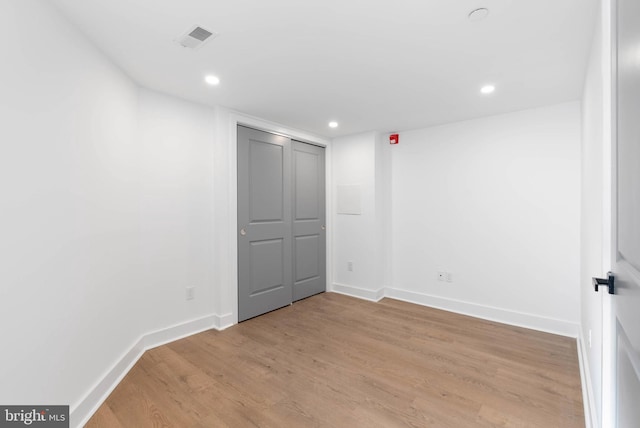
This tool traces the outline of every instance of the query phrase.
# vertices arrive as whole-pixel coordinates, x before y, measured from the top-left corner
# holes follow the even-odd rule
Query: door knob
[[[614,276],[612,272],[608,272],[607,276],[609,277],[607,279],[597,278],[592,278],[592,283],[596,292],[598,292],[600,286],[607,286],[608,288],[608,293],[611,294],[615,294],[614,280]]]
[[[323,226],[322,224],[321,229],[321,230],[325,230],[326,229],[324,224]]]
[[[240,231],[240,235],[245,236],[246,234],[246,232],[244,228],[243,227]]]

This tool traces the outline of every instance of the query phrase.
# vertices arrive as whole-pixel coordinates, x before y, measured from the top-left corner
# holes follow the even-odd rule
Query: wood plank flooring
[[[221,332],[209,331],[147,351],[88,423],[87,427],[386,427],[584,427],[584,420],[576,343],[573,339],[495,323],[389,299],[373,303],[333,293],[323,293],[282,309],[245,322]]]

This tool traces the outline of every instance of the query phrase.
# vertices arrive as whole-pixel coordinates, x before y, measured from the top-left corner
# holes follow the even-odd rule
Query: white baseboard
[[[144,336],[135,343],[100,381],[94,386],[80,403],[70,410],[70,427],[80,427],[84,426],[105,400],[145,352]]]
[[[473,303],[424,294],[403,290],[391,288],[386,288],[383,294],[387,297],[457,313],[483,319],[560,335],[574,338],[578,338],[579,328],[579,324],[568,321],[551,318]]]
[[[235,324],[232,313],[227,313],[229,314],[219,315],[214,315],[215,319],[214,326],[215,329],[220,331],[225,329]]]
[[[145,351],[201,332],[216,328],[217,315],[210,315],[205,317],[193,320],[149,333],[145,334],[143,337],[144,349]]]
[[[341,294],[343,294],[354,297],[375,302],[380,301],[385,295],[385,289],[374,290],[364,289],[356,287],[349,285],[337,283],[333,283],[331,291]]]
[[[599,422],[597,416],[597,412],[592,384],[587,350],[583,334],[581,329],[577,342],[577,348],[579,361],[582,390],[585,419],[585,424],[586,428],[599,428]]]
[[[232,315],[227,314],[222,316],[211,315],[172,326],[143,335],[116,363],[112,368],[88,393],[79,403],[71,409],[70,422],[71,427],[83,427],[120,382],[147,350],[195,334],[212,329],[220,330],[230,326]]]
[[[403,301],[444,310],[483,319],[560,335],[575,338],[579,336],[579,325],[570,321],[551,318],[520,312],[447,298],[387,287],[376,290],[370,290],[333,282],[331,291],[371,301],[377,302],[383,298],[387,297]]]

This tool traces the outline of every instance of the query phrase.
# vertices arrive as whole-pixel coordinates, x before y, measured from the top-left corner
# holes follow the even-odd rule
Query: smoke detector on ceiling
[[[206,29],[201,26],[194,26],[189,29],[186,33],[174,40],[183,47],[191,49],[196,50],[200,48],[206,43],[215,38],[218,34],[212,31]]]

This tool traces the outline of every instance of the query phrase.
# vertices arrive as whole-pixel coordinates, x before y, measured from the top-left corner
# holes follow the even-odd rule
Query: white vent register
[[[177,43],[186,48],[196,50],[202,47],[206,43],[215,38],[218,34],[212,31],[206,29],[201,26],[195,26],[190,28],[187,32],[175,40]]]

